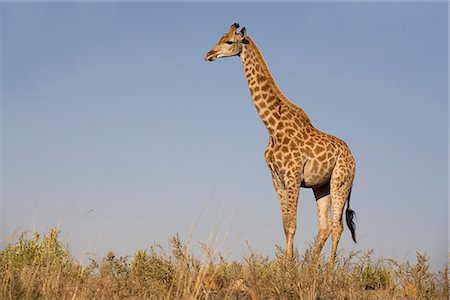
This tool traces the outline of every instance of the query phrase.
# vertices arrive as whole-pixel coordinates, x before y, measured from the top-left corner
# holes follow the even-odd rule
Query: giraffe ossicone
[[[355,242],[354,212],[350,207],[350,197],[355,171],[355,162],[350,150],[346,143],[336,137],[317,130],[313,125],[305,112],[287,99],[276,84],[260,51],[251,37],[247,35],[245,27],[238,31],[239,24],[235,23],[230,26],[229,32],[223,35],[219,41],[205,56],[205,61],[213,61],[218,58],[234,56],[240,57],[253,101],[257,111],[269,133],[269,141],[265,154],[265,159],[272,176],[272,181],[281,205],[283,226],[286,238],[286,253],[290,258],[293,254],[293,241],[296,230],[297,210],[300,187],[312,188],[316,199],[319,229],[315,247],[314,258],[318,259],[324,245],[330,234],[332,235],[332,247],[329,268],[333,270],[338,245],[343,229],[342,219],[345,203],[347,203],[346,216],[346,221]]]

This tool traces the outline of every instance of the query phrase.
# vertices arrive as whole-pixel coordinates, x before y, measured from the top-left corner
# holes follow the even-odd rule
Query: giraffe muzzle
[[[204,59],[206,61],[214,61],[217,57],[217,56],[215,52],[216,51],[209,51],[206,55]]]

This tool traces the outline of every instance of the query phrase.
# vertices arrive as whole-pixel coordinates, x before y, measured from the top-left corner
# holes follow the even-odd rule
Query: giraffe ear
[[[239,33],[242,38],[241,43],[245,44],[249,44],[249,41],[245,38],[246,34],[246,29],[244,26]]]
[[[247,28],[243,27],[240,32],[240,34],[243,38],[246,34],[246,29]]]

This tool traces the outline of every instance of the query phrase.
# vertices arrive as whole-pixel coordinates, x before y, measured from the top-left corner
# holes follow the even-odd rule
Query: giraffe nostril
[[[214,61],[215,59],[215,55],[214,57],[215,52],[212,50],[208,52],[204,58],[205,61]]]

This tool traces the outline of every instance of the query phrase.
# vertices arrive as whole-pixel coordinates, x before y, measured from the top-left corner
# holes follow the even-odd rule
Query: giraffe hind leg
[[[314,252],[313,263],[317,263],[318,259],[326,241],[330,235],[332,231],[331,208],[331,197],[332,196],[328,195],[316,201],[317,208],[318,212],[318,222],[319,228]]]
[[[334,268],[338,245],[343,231],[343,221],[342,223],[343,210],[349,196],[350,191],[352,184],[352,180],[339,181],[334,183],[332,178],[331,190],[332,206],[333,215],[332,238],[332,248],[330,258],[329,270],[333,270]]]
[[[312,188],[316,199],[317,212],[318,216],[318,228],[319,228],[314,251],[313,257],[313,261],[314,265],[316,265],[320,256],[320,254],[326,241],[331,233],[332,229],[331,208],[331,201],[330,188],[328,184],[324,186],[319,188]]]

